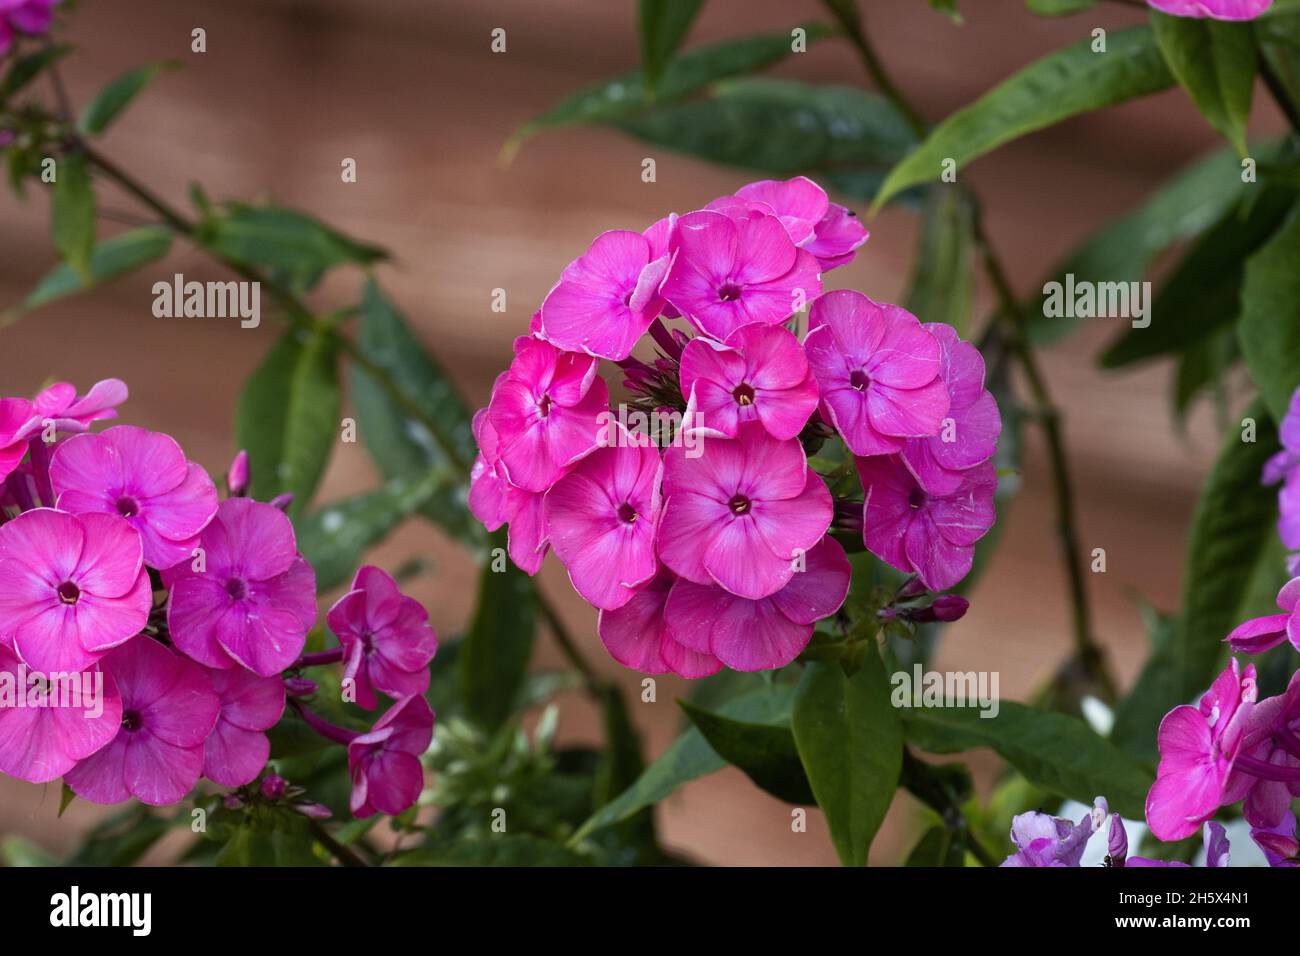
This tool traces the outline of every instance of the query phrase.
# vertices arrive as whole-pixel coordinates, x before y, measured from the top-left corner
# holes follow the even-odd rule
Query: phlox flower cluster
[[[224,501],[210,476],[171,436],[124,424],[93,431],[95,423],[114,419],[128,392],[125,383],[109,378],[82,394],[66,382],[53,384],[33,398],[0,397],[0,772],[38,784],[62,778],[79,798],[106,805],[134,798],[151,805],[176,804],[204,778],[222,787],[245,788],[262,775],[272,751],[268,734],[290,707],[328,738],[348,747],[355,814],[399,813],[418,799],[423,780],[419,759],[431,737],[433,714],[424,698],[437,641],[424,610],[381,569],[365,566],[325,618],[339,645],[304,655],[308,634],[317,622],[316,576],[298,549],[293,525],[280,507],[247,497],[249,458],[241,452],[229,470]],[[381,693],[394,702],[365,733],[328,724],[305,707],[317,689],[304,668],[342,662],[345,688],[360,708],[376,710]],[[297,789],[261,786],[261,799],[279,799]],[[320,806],[298,800],[291,807],[319,817]]]
[[[850,262],[869,235],[862,223],[808,178],[755,182],[684,215],[670,214],[642,231],[606,231],[561,272],[473,423],[479,449],[472,476],[469,506],[490,531],[508,525],[508,554],[530,575],[553,550],[578,593],[599,611],[599,635],[616,661],[644,672],[701,677],[725,667],[751,672],[788,665],[807,646],[817,622],[840,609],[850,585],[850,562],[832,530],[862,535],[863,547],[935,592],[953,586],[970,571],[975,542],[992,527],[997,479],[991,460],[1002,428],[997,405],[984,383],[984,363],[977,349],[944,324],[925,324],[905,310],[850,290],[823,292],[823,274]],[[636,409],[678,422],[667,442],[627,430],[612,410],[600,363],[616,364]],[[830,438],[857,464],[863,494],[836,499],[808,456]]]

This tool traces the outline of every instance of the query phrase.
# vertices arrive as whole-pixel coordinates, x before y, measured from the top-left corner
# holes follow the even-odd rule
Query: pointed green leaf
[[[1170,15],[1152,11],[1151,22],[1158,45],[1171,72],[1209,123],[1225,137],[1241,157],[1247,154],[1245,137],[1256,71],[1257,50],[1254,31],[1251,23],[1237,23]]]
[[[163,71],[178,69],[181,64],[177,61],[167,61],[148,65],[128,72],[111,81],[88,105],[79,122],[79,127],[85,134],[96,135],[103,133],[141,91]]]
[[[95,246],[90,258],[89,269],[90,275],[89,286],[68,264],[61,264],[45,275],[15,313],[36,308],[55,300],[107,282],[132,272],[165,256],[171,248],[172,238],[170,231],[162,227],[149,226],[133,230],[99,243]]]
[[[387,258],[387,253],[380,247],[352,239],[304,213],[278,206],[229,203],[223,212],[206,221],[197,238],[215,255],[238,264],[269,270],[303,286],[310,286],[327,270],[346,263],[368,266]]]
[[[52,192],[52,240],[63,259],[86,284],[91,280],[90,260],[96,237],[96,211],[95,196],[88,164],[83,153],[71,152],[57,160],[55,181]]]
[[[906,299],[906,308],[924,322],[944,322],[965,336],[972,304],[973,286],[974,212],[968,197],[955,187],[940,184],[930,188],[923,209],[919,240],[914,269]]]
[[[649,89],[654,90],[668,63],[684,40],[703,5],[703,0],[638,0],[638,28],[643,72]]]
[[[780,799],[793,804],[812,805],[815,800],[803,769],[791,730],[787,727],[739,721],[697,707],[684,700],[678,703],[715,752],[728,763],[741,769],[756,785]]]
[[[954,160],[958,168],[1008,141],[1082,113],[1105,107],[1163,90],[1173,82],[1148,26],[1108,34],[1105,52],[1094,52],[1091,37],[1055,52],[1026,67],[970,105],[939,124],[921,145],[891,171],[872,205],[877,209],[906,188],[940,178],[946,160]]]
[[[1270,240],[1247,260],[1242,295],[1243,313],[1238,329],[1242,351],[1252,377],[1260,389],[1275,420],[1280,421],[1288,409],[1292,394],[1300,382],[1300,205],[1296,205],[1285,223]]]

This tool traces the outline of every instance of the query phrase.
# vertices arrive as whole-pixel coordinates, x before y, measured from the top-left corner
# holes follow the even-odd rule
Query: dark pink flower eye
[[[728,506],[732,513],[738,515],[742,515],[746,514],[750,511],[752,504],[751,500],[743,495],[737,494],[730,499]]]
[[[242,579],[232,578],[226,584],[226,590],[230,597],[235,600],[241,600],[247,596],[247,588],[246,584]]]
[[[638,515],[636,510],[629,502],[624,502],[618,509],[617,513],[619,518],[622,522],[630,524],[636,521]]]
[[[81,592],[78,586],[74,583],[70,581],[66,581],[58,586],[57,591],[61,602],[65,604],[76,604],[80,596]]]
[[[739,299],[742,291],[741,287],[732,283],[728,283],[721,286],[718,291],[719,300],[725,302],[731,302]]]
[[[746,383],[742,383],[733,390],[732,394],[738,404],[742,406],[749,406],[753,404],[755,396],[754,388]]]
[[[122,729],[132,733],[139,730],[142,725],[142,719],[140,713],[134,710],[125,710],[122,715],[121,725]]]
[[[116,511],[121,515],[128,518],[136,516],[139,512],[139,503],[133,498],[129,496],[123,496],[118,499],[115,504]]]

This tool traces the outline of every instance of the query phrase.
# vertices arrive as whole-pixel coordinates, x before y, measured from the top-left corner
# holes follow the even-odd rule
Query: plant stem
[[[537,594],[538,606],[547,625],[561,651],[572,667],[582,676],[586,689],[599,701],[604,682],[581,653],[564,623],[555,608],[539,590]]]
[[[1289,95],[1284,85],[1266,56],[1261,49],[1259,57],[1259,74],[1270,94],[1290,125],[1294,134],[1300,137],[1300,111]]]
[[[314,819],[308,818],[309,827],[313,837],[325,847],[339,862],[343,867],[368,867],[368,864],[350,849],[337,841],[320,822]]]
[[[910,750],[904,749],[900,785],[923,803],[939,814],[945,828],[952,833],[960,836],[971,853],[984,867],[998,867],[998,861],[979,841],[970,827],[956,794],[946,786],[936,785],[938,781],[925,763],[914,756]]]
[[[1071,599],[1072,634],[1078,658],[1106,701],[1116,700],[1116,684],[1109,671],[1102,649],[1096,644],[1092,634],[1091,613],[1078,546],[1073,493],[1059,415],[1024,329],[1024,317],[1001,262],[983,226],[979,198],[968,190],[975,212],[975,231],[984,269],[999,298],[998,318],[1003,320],[1011,352],[1024,372],[1038,410],[1038,417],[1047,442],[1056,506],[1058,537]],[[836,13],[876,87],[908,122],[920,140],[926,135],[927,124],[890,77],[875,52],[859,20]]]

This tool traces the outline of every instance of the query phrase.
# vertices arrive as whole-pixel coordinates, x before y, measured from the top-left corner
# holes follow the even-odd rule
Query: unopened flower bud
[[[240,450],[232,461],[227,474],[227,486],[230,495],[234,497],[242,496],[246,492],[249,481],[249,474],[248,455],[246,450]]]
[[[276,774],[270,774],[262,780],[260,789],[263,796],[267,799],[273,801],[281,799],[284,795],[287,785],[287,781],[282,777]]]
[[[284,685],[286,693],[292,697],[307,697],[313,695],[318,689],[318,684],[314,681],[310,679],[302,677],[293,677],[284,679]]]
[[[268,503],[282,511],[287,511],[294,499],[294,495],[290,492],[286,492],[275,497]]]

